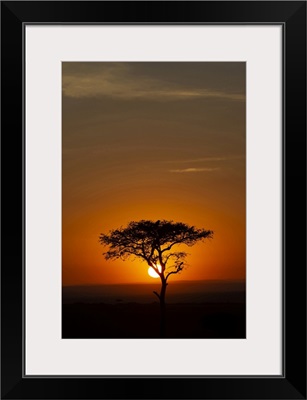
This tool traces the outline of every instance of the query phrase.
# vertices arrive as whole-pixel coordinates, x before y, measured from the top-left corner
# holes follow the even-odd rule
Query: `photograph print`
[[[168,338],[233,339],[246,338],[246,64],[242,62],[62,62],[62,339]]]

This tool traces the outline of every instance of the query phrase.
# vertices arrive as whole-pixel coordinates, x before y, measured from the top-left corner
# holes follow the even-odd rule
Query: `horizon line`
[[[62,288],[67,287],[88,286],[105,286],[126,285],[148,285],[156,283],[159,284],[160,282],[157,278],[155,281],[151,282],[141,282],[129,283],[125,282],[115,283],[87,283],[62,285]],[[213,279],[191,280],[176,280],[172,282],[174,283],[195,282],[246,282],[246,278],[236,278],[234,279]]]

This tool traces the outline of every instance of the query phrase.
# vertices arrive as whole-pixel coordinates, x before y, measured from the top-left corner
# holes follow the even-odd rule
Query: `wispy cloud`
[[[133,99],[157,101],[185,100],[201,98],[211,98],[238,101],[245,101],[245,94],[225,92],[222,91],[200,88],[189,89],[180,84],[172,85],[166,82],[146,77],[132,77],[129,73],[129,69],[118,64],[118,66],[103,69],[99,72],[93,71],[86,73],[86,71],[76,72],[67,72],[63,74],[62,86],[64,96],[75,98],[110,97],[115,99],[128,100]]]
[[[185,159],[177,160],[179,159],[173,160],[168,160],[162,161],[165,163],[170,164],[174,164],[174,163],[178,164],[193,163],[212,162],[219,162],[232,160],[236,160],[245,159],[245,155],[238,155],[234,156],[225,156],[209,157],[195,158]]]
[[[220,169],[218,168],[186,168],[184,169],[177,169],[169,170],[169,172],[174,173],[188,173],[205,172],[210,172],[215,171]]]
[[[203,158],[198,158],[174,160],[165,160],[164,163],[171,164],[177,163],[175,164],[182,163],[194,163],[207,162],[211,162],[211,161],[215,162],[224,161],[229,159],[229,157],[201,157]]]

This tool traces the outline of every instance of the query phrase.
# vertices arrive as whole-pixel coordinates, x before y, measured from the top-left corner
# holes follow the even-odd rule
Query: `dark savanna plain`
[[[159,324],[161,311],[158,297],[153,292],[159,293],[161,286],[160,277],[152,277],[152,270],[146,261],[138,257],[108,260],[102,255],[109,250],[99,242],[99,236],[127,226],[132,221],[168,221],[181,222],[197,228],[213,231],[212,237],[191,245],[177,244],[171,251],[187,253],[185,267],[169,277],[166,293],[166,338],[244,338],[246,318],[246,259],[245,110],[245,63],[229,62],[64,62],[62,66],[62,338],[160,338]]]

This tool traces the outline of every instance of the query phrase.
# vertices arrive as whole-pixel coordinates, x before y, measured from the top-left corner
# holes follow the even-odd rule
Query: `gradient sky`
[[[83,63],[66,61],[62,66],[63,97],[62,102],[62,274],[64,285],[85,284],[154,282],[147,274],[148,266],[140,261],[106,261],[101,254],[107,250],[98,243],[98,235],[125,225],[130,221],[143,219],[179,221],[214,231],[214,238],[190,248],[182,245],[180,249],[187,251],[189,268],[178,275],[174,276],[173,280],[216,279],[245,279],[245,233],[245,147],[246,143],[245,120],[245,63],[171,62]]]

